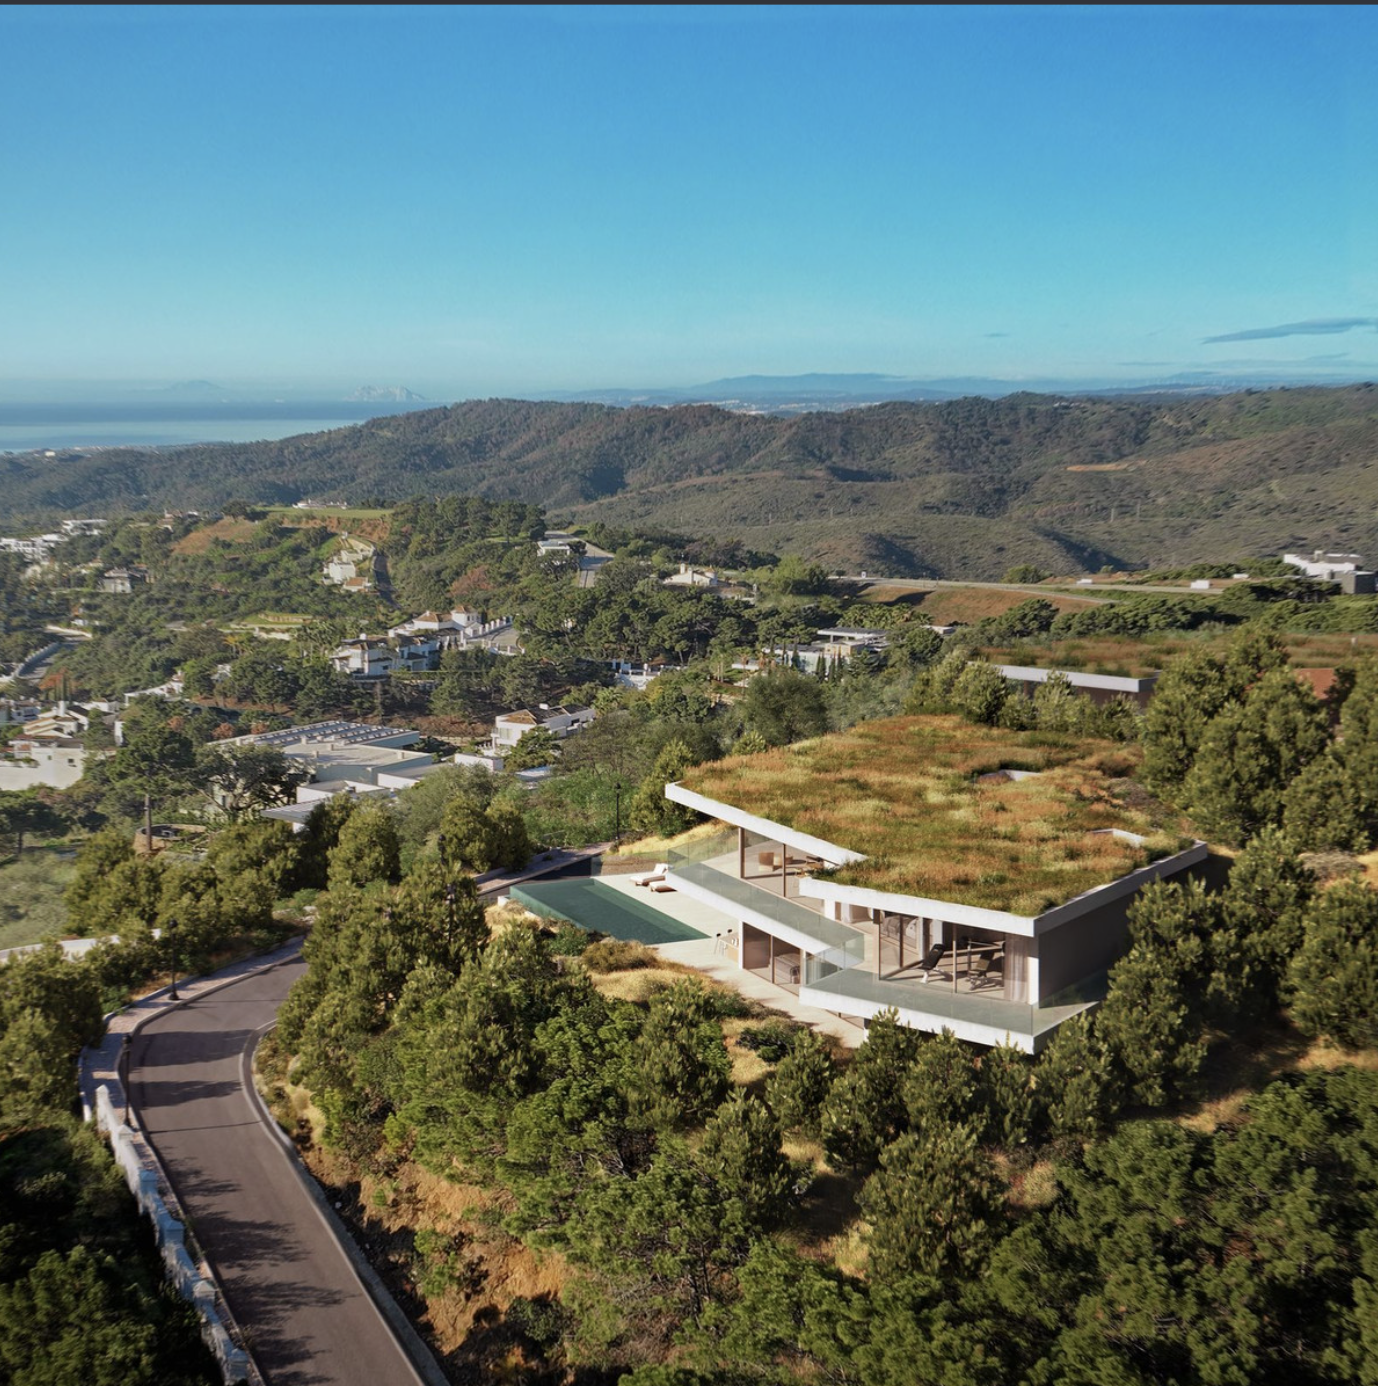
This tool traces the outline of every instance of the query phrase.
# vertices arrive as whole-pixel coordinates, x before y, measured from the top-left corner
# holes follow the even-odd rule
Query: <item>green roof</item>
[[[685,789],[865,856],[865,860],[826,873],[828,880],[1032,917],[1187,845],[1180,820],[1129,777],[1137,761],[1138,749],[1095,739],[988,728],[945,715],[884,719],[803,743],[699,766],[682,777]],[[1142,846],[1111,834],[1117,828],[1147,838]],[[1037,773],[1014,780],[997,774],[1004,769]]]

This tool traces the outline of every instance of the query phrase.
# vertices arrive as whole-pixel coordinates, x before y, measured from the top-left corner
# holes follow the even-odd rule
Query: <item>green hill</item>
[[[65,463],[19,455],[0,459],[0,521],[150,507],[208,508],[231,498],[286,503],[323,491],[352,501],[462,492],[543,504],[557,520],[639,526],[739,538],[753,549],[794,549],[833,567],[900,574],[990,577],[1021,561],[1056,571],[1241,557],[1288,547],[1343,547],[1378,555],[1378,389],[1359,387],[1286,389],[1210,397],[1060,398],[1033,395],[911,403],[781,418],[729,413],[709,406],[621,409],[600,405],[489,400],[376,419],[358,426],[266,443],[142,451],[113,449]]]

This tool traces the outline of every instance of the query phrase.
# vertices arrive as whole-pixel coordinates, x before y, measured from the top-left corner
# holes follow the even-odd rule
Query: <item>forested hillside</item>
[[[0,523],[81,511],[216,506],[232,498],[281,503],[323,493],[353,501],[455,493],[540,502],[554,518],[733,536],[758,549],[793,549],[835,568],[902,574],[990,577],[1021,561],[1054,571],[1226,558],[1296,546],[1378,549],[1378,391],[1368,384],[1338,389],[1280,390],[1201,398],[1067,399],[1030,395],[876,407],[784,419],[730,413],[708,406],[619,409],[598,405],[491,400],[373,420],[359,426],[267,443],[147,451],[107,450],[73,460],[14,455],[0,460]]]

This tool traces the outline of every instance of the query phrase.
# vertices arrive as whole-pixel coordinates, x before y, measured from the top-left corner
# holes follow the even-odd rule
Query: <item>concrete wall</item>
[[[172,1212],[161,1190],[156,1160],[135,1131],[123,1125],[112,1104],[109,1089],[103,1085],[97,1089],[95,1116],[99,1128],[109,1137],[113,1156],[143,1213],[150,1218],[168,1278],[196,1308],[202,1320],[202,1336],[220,1364],[226,1384],[260,1381],[248,1354],[234,1343],[226,1328],[216,1284],[201,1274],[185,1243],[185,1226]]]
[[[49,751],[40,748],[30,755],[37,763],[30,765],[8,760],[0,760],[0,790],[23,790],[42,786],[58,788],[67,788],[77,783],[83,775],[85,752],[82,748],[57,748]]]
[[[1128,950],[1127,911],[1135,896],[1114,900],[1067,923],[1033,941],[1038,961],[1036,1001],[1042,1001],[1074,983],[1106,969]]]

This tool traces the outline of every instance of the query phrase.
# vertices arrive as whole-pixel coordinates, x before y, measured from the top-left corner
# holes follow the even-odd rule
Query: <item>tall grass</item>
[[[1123,798],[1133,754],[1110,742],[974,726],[952,717],[903,717],[865,724],[818,740],[698,767],[684,778],[687,788],[864,855],[867,860],[832,873],[841,883],[1032,915],[1123,875],[1177,845],[1182,825],[1165,809],[1136,792],[1134,809]],[[1033,778],[981,782],[979,777],[1004,767],[1038,771]],[[1144,848],[1102,831],[1117,827],[1154,839]]]
[[[26,850],[18,861],[10,856],[0,868],[0,948],[9,948],[37,942],[66,931],[67,912],[61,896],[74,875],[73,857],[54,848],[34,847]]]

